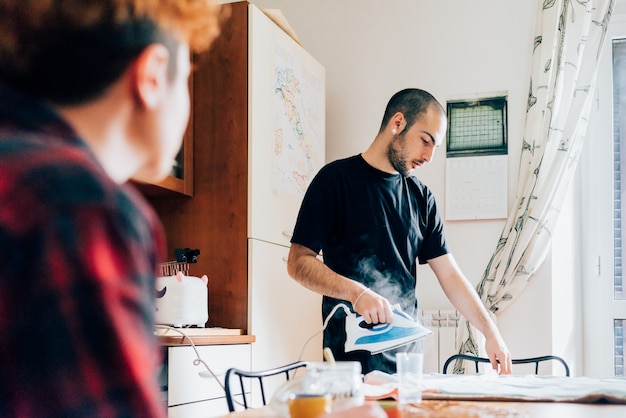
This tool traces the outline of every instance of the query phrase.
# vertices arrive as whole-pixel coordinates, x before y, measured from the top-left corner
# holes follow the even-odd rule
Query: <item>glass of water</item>
[[[418,403],[422,402],[422,391],[421,389],[424,363],[423,362],[423,352],[404,352],[396,354],[396,359],[398,383],[398,403],[401,405],[405,404]]]

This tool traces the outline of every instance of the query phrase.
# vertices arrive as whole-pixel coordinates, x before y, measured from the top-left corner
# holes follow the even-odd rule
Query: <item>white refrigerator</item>
[[[312,178],[325,162],[325,69],[309,53],[261,10],[250,4],[248,11],[249,26],[248,113],[249,122],[248,237],[249,333],[256,336],[256,342],[252,344],[251,370],[265,370],[300,360],[322,361],[322,342],[321,296],[305,288],[288,276],[286,266],[291,234],[304,193]],[[309,341],[301,356],[304,344]]]

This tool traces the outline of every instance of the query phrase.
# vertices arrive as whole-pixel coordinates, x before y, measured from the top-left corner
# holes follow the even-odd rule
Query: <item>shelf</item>
[[[180,329],[191,338],[196,345],[246,344],[255,342],[256,339],[254,335],[245,335],[241,329],[209,328],[185,328]],[[185,337],[178,333],[172,330],[157,329],[156,332],[158,339],[160,345],[168,346],[181,345],[190,345],[190,341]]]
[[[143,183],[134,181],[132,183],[146,196],[153,198],[175,197],[182,195],[191,197],[193,194],[193,184],[182,179],[171,176],[169,176],[161,182],[156,184]]]

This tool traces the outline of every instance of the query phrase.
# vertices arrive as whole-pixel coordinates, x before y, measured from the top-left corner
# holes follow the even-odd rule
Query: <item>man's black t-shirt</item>
[[[415,318],[417,310],[417,301],[415,293],[417,264],[447,253],[448,249],[443,231],[443,223],[431,191],[417,178],[383,172],[370,166],[361,156],[357,155],[330,163],[323,167],[310,184],[301,206],[291,242],[303,245],[316,252],[322,251],[324,263],[336,273],[360,282],[388,299],[391,304],[399,304],[403,311]],[[375,369],[395,374],[395,349],[371,357],[369,352],[344,353],[345,333],[345,312],[339,308],[324,331],[324,347],[330,347],[336,359],[342,361],[353,360],[362,362],[363,374]],[[342,301],[324,295],[322,312],[324,320],[336,304]],[[411,347],[402,347],[397,351],[408,351]]]

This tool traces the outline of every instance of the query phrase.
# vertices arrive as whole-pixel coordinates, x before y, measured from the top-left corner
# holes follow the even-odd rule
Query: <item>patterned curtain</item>
[[[593,96],[598,63],[615,0],[539,0],[525,128],[518,178],[517,198],[490,261],[476,290],[493,318],[523,292],[533,274],[545,259],[561,206],[576,168],[586,129]],[[484,356],[484,344],[477,342],[477,333],[467,321],[463,319],[457,339],[458,352]],[[464,373],[463,361],[456,361],[453,373]]]

